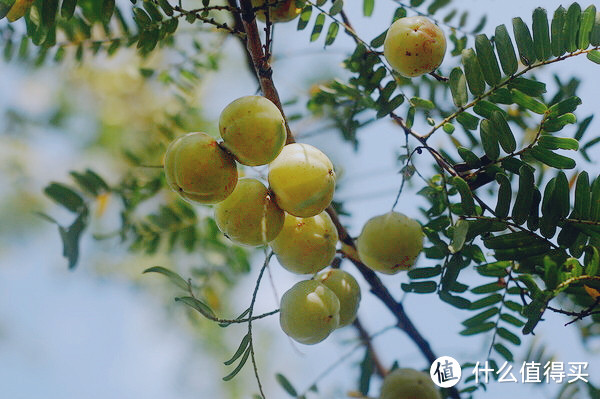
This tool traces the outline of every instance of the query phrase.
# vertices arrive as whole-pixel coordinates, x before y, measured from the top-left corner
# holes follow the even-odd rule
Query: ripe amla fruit
[[[269,17],[270,22],[286,22],[295,19],[301,12],[303,8],[296,7],[296,0],[252,0],[252,7],[263,7],[267,4],[275,4],[268,7]],[[263,8],[256,11],[256,18],[262,22],[266,22],[266,18],[267,8]]]
[[[410,368],[401,368],[393,371],[384,378],[380,394],[379,399],[441,399],[441,395],[431,379],[430,375]]]
[[[320,214],[309,218],[300,218],[286,213],[283,228],[279,234],[270,244],[280,264],[288,271],[299,274],[314,274],[329,265],[335,257],[338,234],[336,228],[327,212],[321,212]]]
[[[245,96],[235,100],[225,107],[220,116],[219,123],[219,129],[224,145],[236,158],[240,163],[250,166],[257,166],[266,164],[274,160],[281,151],[285,143],[287,134],[284,119],[280,111],[274,103],[262,96]]]
[[[338,328],[351,324],[356,317],[361,297],[361,293],[360,288],[356,280],[351,274],[339,269],[333,269],[326,272],[322,272],[316,276],[316,280],[322,283],[334,292],[340,301],[340,318]]]
[[[189,133],[174,140],[167,148],[164,159],[164,170],[167,182],[171,189],[180,194],[183,198],[205,204],[213,204],[222,201],[232,193],[236,185],[238,178],[237,166],[234,158],[220,147],[214,138],[204,132]]]
[[[264,245],[273,240],[279,233],[283,226],[285,216],[283,211],[277,206],[263,183],[256,179],[250,178],[242,178],[238,182],[232,194],[223,201],[215,206],[215,220],[219,229],[233,241],[239,244],[253,246]]]
[[[405,77],[416,77],[434,71],[442,62],[446,49],[446,41],[444,33],[439,27],[426,18],[421,16],[399,18],[389,27],[384,43],[384,55],[392,68]]]
[[[275,160],[269,165],[268,180],[271,189],[274,193],[277,204],[284,210],[292,215],[305,218],[317,215],[330,205],[334,193],[336,176],[331,162],[325,154],[316,148],[307,144],[294,143],[285,146]]]
[[[280,324],[283,331],[293,339],[302,344],[315,344],[325,339],[331,332],[337,328],[339,321],[340,302],[335,293],[324,285],[315,280],[308,280],[297,283],[282,295],[280,306]]]
[[[360,235],[356,241],[357,250],[361,261],[371,269],[387,274],[394,274],[402,270],[407,270],[412,266],[423,247],[423,234],[421,226],[417,221],[397,212],[388,212],[388,213],[371,218],[364,226]]]

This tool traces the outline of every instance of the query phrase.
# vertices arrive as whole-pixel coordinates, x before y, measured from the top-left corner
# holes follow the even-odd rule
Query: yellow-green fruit
[[[270,244],[280,264],[289,271],[299,274],[314,274],[329,265],[335,257],[338,233],[330,217],[325,211],[318,215],[308,218],[299,218],[286,213],[283,228],[279,234]]]
[[[334,292],[340,301],[340,319],[338,328],[351,324],[356,317],[361,297],[361,293],[360,288],[355,278],[350,274],[344,271],[337,269],[333,269],[326,272],[321,273],[317,275],[316,280],[322,283]]]
[[[302,12],[302,8],[296,8],[296,0],[252,0],[252,7],[262,7],[268,4],[275,4],[272,6],[268,7],[269,17],[270,22],[285,22],[293,20]],[[266,15],[267,9],[264,8],[256,11],[256,18],[262,22],[266,22]]]
[[[235,189],[231,195],[215,206],[215,220],[219,229],[233,241],[239,244],[253,246],[266,244],[274,239],[282,229],[285,217],[284,213],[271,198],[267,189],[259,180],[251,178],[243,178],[238,181]]]
[[[215,139],[205,133],[196,132],[187,134],[176,139],[167,148],[164,160],[164,169],[167,182],[171,189],[179,193],[183,198],[205,204],[213,204],[222,201],[232,193],[236,185],[238,176],[236,163],[232,156],[223,150],[218,144]]]
[[[439,391],[431,380],[430,375],[413,369],[405,368],[401,368],[393,371],[384,378],[379,399],[442,399]]]
[[[336,176],[331,162],[327,156],[315,147],[307,144],[294,143],[285,146],[279,155],[269,166],[268,180],[271,188],[275,195],[278,205],[287,212],[298,217],[309,217],[317,215],[329,206],[333,197]]]
[[[312,280],[298,282],[282,296],[280,306],[280,324],[283,331],[293,339],[302,344],[315,344],[325,339],[331,332],[337,328],[339,321],[340,302],[334,292],[319,282]]]
[[[423,247],[423,234],[421,226],[417,221],[397,212],[389,212],[370,219],[364,226],[361,233],[356,242],[358,253],[362,262],[373,270],[388,274],[394,274],[402,270],[410,269]]]
[[[281,151],[286,141],[286,131],[284,118],[276,105],[266,98],[261,96],[246,96],[237,99],[225,107],[220,116],[219,123],[219,130],[225,146],[236,158],[240,163],[250,166],[264,165],[274,160]]]
[[[423,16],[415,16],[397,19],[389,28],[384,43],[384,55],[392,68],[402,75],[408,77],[416,77],[433,71],[441,65],[446,49],[446,41],[444,33],[439,27]]]

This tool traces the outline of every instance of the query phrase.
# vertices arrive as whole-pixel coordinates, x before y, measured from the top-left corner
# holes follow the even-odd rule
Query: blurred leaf
[[[182,289],[187,291],[189,288],[188,282],[184,279],[178,274],[166,268],[159,266],[155,266],[144,270],[143,274],[144,273],[148,273],[152,272],[161,274],[167,277],[174,284]]]

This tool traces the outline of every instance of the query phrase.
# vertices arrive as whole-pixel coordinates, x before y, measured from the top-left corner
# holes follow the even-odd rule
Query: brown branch
[[[429,343],[419,332],[406,313],[402,304],[396,301],[375,273],[361,262],[356,255],[356,249],[353,239],[341,223],[334,207],[330,206],[326,209],[337,229],[340,240],[343,244],[343,252],[354,264],[365,279],[370,285],[372,293],[380,299],[395,317],[399,328],[406,333],[417,346],[429,362],[433,363],[437,357],[433,352]],[[255,71],[259,79],[263,95],[277,105],[279,109],[283,112],[280,99],[272,78],[272,69],[265,55],[263,46],[256,23],[255,16],[250,0],[240,0],[242,11],[242,20],[247,40],[247,49],[252,59]],[[287,144],[295,142],[294,138],[286,121],[287,135]],[[450,388],[449,393],[450,398],[461,399],[456,388]],[[409,130],[411,135],[415,133]]]
[[[356,318],[353,323],[353,325],[357,330],[361,339],[368,350],[375,369],[375,372],[382,378],[387,375],[387,371],[381,362],[376,352],[372,342],[371,337],[366,330],[358,318]]]

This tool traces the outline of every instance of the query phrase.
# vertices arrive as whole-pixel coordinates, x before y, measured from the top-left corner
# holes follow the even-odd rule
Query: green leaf
[[[531,206],[532,196],[535,183],[534,175],[531,168],[525,165],[519,169],[519,186],[512,212],[512,217],[515,223],[520,225],[526,222]]]
[[[465,129],[470,130],[476,130],[479,123],[479,118],[465,111],[460,113],[456,116],[456,119]]]
[[[344,4],[343,0],[334,0],[329,12],[330,15],[333,16],[340,13],[343,9]]]
[[[565,218],[569,215],[570,205],[569,182],[564,172],[560,171],[557,175],[554,189],[553,198],[553,206],[558,210],[558,214],[560,218]]]
[[[363,395],[367,395],[370,387],[371,378],[374,372],[374,367],[373,356],[371,351],[368,346],[367,346],[363,360],[361,361],[360,368],[361,371],[359,381],[359,390]]]
[[[57,12],[58,12],[59,0],[44,0],[42,3],[41,15],[41,19],[42,25],[48,28],[54,25]]]
[[[450,72],[450,78],[448,82],[450,86],[450,91],[452,94],[452,99],[457,107],[461,107],[466,104],[468,100],[467,87],[467,82],[461,68],[457,67]]]
[[[329,26],[327,33],[325,42],[325,46],[333,44],[336,38],[339,31],[339,26],[337,22],[332,22]]]
[[[79,212],[84,205],[83,198],[77,193],[69,187],[63,184],[59,183],[52,183],[44,189],[44,193],[53,200],[67,209],[73,212]]]
[[[303,8],[301,13],[300,16],[297,27],[297,30],[301,30],[305,29],[308,24],[309,21],[312,14],[312,6],[308,5]]]
[[[167,277],[173,283],[177,286],[187,291],[189,288],[188,282],[184,279],[178,274],[166,268],[157,266],[146,269],[142,273],[148,273],[152,272],[161,274]]]
[[[572,169],[576,166],[576,162],[572,159],[555,153],[551,151],[536,145],[527,152],[539,161],[551,167],[558,169]]]
[[[402,290],[406,292],[419,293],[434,293],[437,289],[437,283],[433,281],[418,281],[420,282],[402,283],[401,286]]]
[[[427,267],[415,268],[408,271],[409,278],[414,279],[422,279],[434,277],[440,275],[442,270],[440,265],[437,265],[433,267]]]
[[[520,338],[510,331],[503,327],[499,327],[497,331],[497,334],[501,337],[514,344],[515,345],[519,345],[522,343],[521,342]]]
[[[467,215],[471,215],[475,213],[475,206],[472,193],[468,185],[465,180],[458,176],[452,177],[452,183],[457,189],[459,193],[461,198],[462,210],[463,214]]]
[[[512,315],[507,313],[504,313],[500,315],[500,319],[504,321],[517,327],[522,327],[524,324],[524,322],[516,317]]]
[[[494,282],[486,284],[471,289],[471,292],[475,294],[485,294],[498,291],[504,289],[505,287],[504,285],[500,284],[497,282]]]
[[[559,117],[547,120],[543,124],[543,128],[544,132],[556,132],[562,130],[566,125],[571,124],[576,124],[576,116],[571,113],[566,113]]]
[[[566,20],[566,9],[561,6],[555,11],[551,25],[551,40],[552,54],[557,57],[562,56],[566,51],[566,42],[565,38],[563,34],[564,25]]]
[[[138,24],[142,27],[148,26],[151,22],[152,22],[150,17],[143,9],[136,7],[133,8],[134,18]]]
[[[240,361],[236,367],[231,373],[221,379],[225,380],[223,381],[228,381],[234,378],[241,370],[245,364],[248,358],[251,351],[249,346],[244,353],[244,354]]]
[[[595,22],[594,26],[590,35],[590,44],[593,46],[599,46],[600,44],[600,14],[596,12]]]
[[[457,308],[462,309],[470,309],[471,302],[467,299],[459,296],[452,295],[446,291],[440,291],[439,296],[441,300]]]
[[[590,214],[591,196],[589,179],[589,175],[586,171],[582,171],[579,175],[577,181],[575,189],[575,199],[573,211],[572,218],[577,218],[585,220],[589,217]]]
[[[531,111],[538,114],[544,114],[547,109],[546,105],[520,91],[516,89],[511,89],[511,93],[513,97],[514,102],[518,104],[518,105]]]
[[[77,0],[64,0],[62,1],[61,10],[61,16],[66,19],[70,19],[74,14],[75,9],[77,4]]]
[[[469,89],[473,95],[478,96],[484,93],[485,87],[485,83],[482,70],[476,55],[473,49],[466,49],[462,51],[462,63],[464,67],[464,71],[466,79]]]
[[[449,246],[449,251],[453,254],[460,251],[462,249],[465,242],[468,231],[469,226],[469,222],[463,219],[457,221],[455,226],[452,240]]]
[[[538,142],[538,145],[543,148],[550,150],[564,149],[565,150],[578,150],[579,144],[577,140],[570,138],[566,138],[547,135],[541,135]]]
[[[563,36],[566,41],[566,50],[569,52],[575,52],[578,48],[578,42],[577,40],[580,27],[581,15],[581,9],[580,5],[576,1],[569,6],[567,11],[564,28],[563,29]]]
[[[215,319],[216,317],[214,313],[210,307],[203,302],[195,298],[191,297],[179,297],[174,300],[180,302],[181,302],[195,309],[204,316],[209,319]]]
[[[513,29],[517,46],[521,60],[524,65],[529,65],[533,64],[536,59],[535,51],[532,37],[528,27],[519,16],[512,19],[513,25]]]
[[[493,307],[485,310],[470,318],[466,320],[461,323],[466,327],[472,327],[480,324],[491,317],[499,313],[499,307]]]
[[[483,333],[491,330],[495,327],[495,323],[493,322],[487,322],[471,327],[467,328],[460,332],[460,335],[467,336]]]
[[[582,14],[580,28],[578,36],[578,49],[586,49],[590,44],[590,38],[595,21],[596,17],[596,7],[593,5],[589,5]]]
[[[533,97],[539,97],[546,92],[546,83],[538,81],[520,77],[510,80],[507,87],[517,89],[526,94]]]
[[[464,147],[460,146],[457,149],[459,155],[465,162],[470,169],[475,169],[480,167],[481,166],[481,162],[478,156],[471,151]]]
[[[312,42],[317,40],[322,32],[325,20],[325,15],[324,13],[320,13],[317,17],[310,37],[310,41]]]
[[[280,373],[276,373],[276,380],[290,396],[295,397],[298,395],[298,394],[296,390],[292,385],[288,379]]]
[[[13,5],[15,1],[16,0],[0,0],[0,20],[4,18],[8,13]]]
[[[488,119],[491,119],[492,114],[495,112],[505,113],[506,112],[495,104],[491,102],[485,100],[481,100],[476,103],[473,107],[473,111],[479,115]]]
[[[572,96],[553,105],[548,109],[547,118],[554,118],[562,115],[568,113],[573,113],[576,109],[582,102],[580,98],[575,96]]]
[[[486,155],[489,159],[494,160],[498,159],[500,154],[499,143],[495,126],[490,120],[484,119],[480,125],[480,135],[483,148]]]
[[[228,360],[223,363],[226,365],[230,365],[234,363],[238,358],[244,354],[248,347],[250,343],[250,334],[246,334],[241,341],[236,351],[232,357]]]
[[[496,176],[496,180],[499,184],[498,194],[498,198],[495,210],[496,215],[500,218],[505,218],[508,214],[510,206],[512,194],[512,190],[511,186],[510,181],[507,176],[499,172]]]
[[[495,343],[493,346],[494,350],[509,362],[513,362],[514,361],[514,357],[511,351],[503,345],[500,343]]]
[[[388,31],[386,30],[372,40],[370,43],[370,45],[374,48],[378,48],[384,45],[385,39]]]
[[[470,309],[472,310],[476,310],[488,307],[502,301],[502,295],[497,293],[496,293],[471,303]]]
[[[500,69],[491,42],[485,34],[478,34],[475,39],[475,46],[480,66],[486,81],[490,86],[494,86],[500,82],[501,76]]]
[[[552,49],[550,39],[549,25],[548,23],[547,12],[543,7],[539,7],[534,10],[532,27],[533,33],[533,40],[535,49],[536,57],[539,60],[544,61],[550,58],[552,54]]]
[[[77,264],[79,256],[79,244],[81,235],[88,225],[88,209],[83,207],[74,222],[68,227],[58,226],[61,239],[63,243],[63,255],[68,261],[68,268],[73,269]]]
[[[173,16],[174,14],[174,10],[172,6],[170,4],[168,0],[158,0],[158,3],[161,8],[165,13],[168,16]]]
[[[369,17],[372,15],[374,9],[375,3],[375,1],[373,0],[364,0],[363,3],[363,15]]]
[[[513,44],[511,40],[505,25],[500,25],[496,27],[494,41],[495,41],[496,49],[504,73],[509,76],[514,74],[518,68],[518,64]]]
[[[600,51],[598,50],[594,50],[590,52],[586,55],[587,59],[597,64],[600,64]]]
[[[503,113],[495,110],[492,114],[491,120],[498,131],[497,135],[498,141],[504,151],[509,154],[513,153],[516,149],[516,141],[514,136],[507,122]]]

